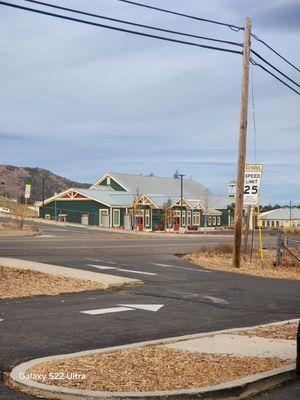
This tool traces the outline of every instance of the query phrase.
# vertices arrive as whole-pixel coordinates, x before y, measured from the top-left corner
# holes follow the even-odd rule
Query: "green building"
[[[195,180],[188,179],[183,181],[183,195],[181,199],[181,192],[180,179],[174,178],[165,178],[153,176],[132,175],[117,173],[107,173],[99,179],[88,189],[71,188],[45,200],[44,205],[39,204],[39,216],[44,218],[110,228],[146,230],[196,230],[203,227],[212,228],[230,225],[230,218],[228,206],[233,201],[225,196],[215,196],[206,188]]]

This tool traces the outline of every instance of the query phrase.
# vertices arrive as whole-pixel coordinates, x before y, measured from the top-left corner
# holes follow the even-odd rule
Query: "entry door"
[[[99,216],[99,226],[109,227],[109,213],[108,209],[100,209]]]
[[[81,219],[81,224],[86,225],[88,225],[89,221],[89,215],[87,214],[82,214]]]

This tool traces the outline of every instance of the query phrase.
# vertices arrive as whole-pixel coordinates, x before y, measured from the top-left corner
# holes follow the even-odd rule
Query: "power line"
[[[277,68],[274,66],[264,58],[255,51],[253,50],[250,51],[257,57],[264,62],[269,66],[279,73],[287,79],[293,83],[297,86],[300,87],[300,84],[299,84],[295,81],[289,77]]]
[[[263,44],[274,53],[278,56],[285,61],[296,70],[299,72],[300,72],[300,69],[287,59],[279,53],[264,41],[256,36],[255,34],[251,34],[252,37],[259,42]]]
[[[52,8],[58,9],[75,13],[93,17],[120,23],[147,29],[179,35],[193,38],[211,41],[216,42],[233,45],[243,47],[242,43],[207,37],[192,34],[188,33],[171,30],[143,24],[137,23],[132,22],[127,20],[118,19],[101,15],[92,13],[70,8],[60,6],[40,1],[32,0],[23,0],[28,2],[45,6]]]
[[[257,162],[257,140],[256,121],[256,113],[255,106],[254,87],[254,75],[253,66],[252,64],[251,71],[251,91],[252,109],[253,126],[254,142],[254,159],[255,165]]]
[[[285,82],[280,78],[274,74],[262,65],[258,63],[252,59],[250,59],[251,63],[255,66],[257,66],[264,70],[264,71],[268,73],[283,84],[293,91],[297,94],[300,95],[300,92],[293,88]]]
[[[225,52],[239,54],[243,53],[240,51],[230,49],[211,46],[175,39],[169,37],[165,37],[131,30],[108,25],[101,24],[89,21],[63,15],[44,11],[28,7],[26,7],[6,2],[0,1],[0,5],[2,5],[14,8],[32,12],[70,21],[77,22],[84,24],[103,28],[131,34],[145,37],[157,39],[170,42],[183,44],[191,46],[203,48]]]
[[[207,19],[190,15],[182,13],[156,7],[145,4],[139,3],[134,1],[124,0],[117,0],[124,3],[125,3],[154,10],[171,14],[200,21],[211,23],[219,25],[226,26],[235,31],[244,30],[244,28],[231,24],[214,20]]]

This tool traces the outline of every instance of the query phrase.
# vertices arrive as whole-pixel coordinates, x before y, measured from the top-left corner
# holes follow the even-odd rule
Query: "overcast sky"
[[[66,21],[0,6],[0,70],[1,78],[0,101],[1,116],[0,135],[1,163],[22,166],[43,167],[65,177],[80,181],[93,182],[105,172],[151,173],[162,176],[171,176],[176,169],[208,186],[215,194],[227,194],[227,182],[235,176],[240,100],[241,56],[159,41]],[[257,132],[257,161],[265,164],[262,188],[263,202],[300,202],[300,97],[255,66],[253,74]],[[246,16],[252,17],[253,32],[299,66],[300,62],[300,0],[139,0],[143,2],[199,16],[242,25]],[[58,4],[142,23],[240,42],[244,39],[242,32],[233,32],[229,28],[181,18],[125,4],[115,0],[56,0]],[[254,40],[252,47],[299,82],[300,74]],[[247,160],[252,163],[255,159],[252,111],[249,116]],[[7,0],[15,3],[35,7],[21,0]]]

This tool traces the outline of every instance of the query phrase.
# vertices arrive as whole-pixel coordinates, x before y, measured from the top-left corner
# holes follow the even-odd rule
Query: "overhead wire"
[[[237,26],[233,24],[223,22],[215,20],[208,19],[191,15],[174,11],[153,6],[152,6],[134,1],[126,0],[118,0],[118,1],[136,6],[154,10],[179,16],[204,22],[206,22],[219,25],[228,27],[233,30],[237,31],[244,30],[244,27]]]
[[[256,51],[252,50],[251,49],[251,53],[255,55],[257,57],[262,61],[279,73],[294,84],[300,88],[300,84],[295,81],[285,74],[280,70],[274,66],[258,53]]]
[[[251,36],[256,40],[264,45],[269,49],[283,60],[286,62],[296,70],[299,72],[300,72],[300,68],[299,68],[291,62],[286,58],[283,56],[273,48],[271,46],[261,39],[256,35],[252,33],[251,32]]]
[[[211,46],[198,43],[185,41],[169,37],[155,35],[143,32],[126,29],[110,25],[107,25],[72,17],[65,15],[50,12],[34,8],[22,6],[17,4],[0,1],[0,5],[2,5],[18,9],[61,19],[84,24],[103,28],[140,36],[176,43],[197,47],[237,54],[243,54],[242,51],[232,50],[233,49]],[[259,67],[297,94],[300,95],[298,91],[281,79],[261,64],[251,58],[250,62],[254,65]],[[300,85],[270,63],[256,52],[251,50],[253,54],[294,84],[300,88]],[[78,10],[69,9],[47,3],[31,0],[24,0],[33,3],[50,6],[50,7],[63,9],[74,12],[85,13]],[[140,3],[122,0],[118,0],[136,4]],[[90,12],[85,14],[91,14]],[[95,14],[90,16],[95,16]],[[223,24],[228,25],[224,23]]]
[[[220,39],[197,35],[179,31],[162,28],[150,25],[142,24],[126,20],[109,17],[105,16],[76,9],[60,6],[56,4],[41,1],[33,0],[24,0],[24,1],[35,4],[41,5],[52,8],[70,12],[106,20],[137,27],[144,28],[152,30],[184,36],[198,39],[210,41],[232,45],[236,46],[243,47],[243,44],[241,43],[230,41]]]
[[[254,140],[254,159],[255,165],[257,162],[257,140],[256,121],[256,111],[255,107],[254,88],[254,71],[253,66],[252,64],[251,71],[251,91],[252,109],[253,128]]]
[[[250,62],[253,64],[251,65],[257,66],[264,70],[264,71],[268,73],[283,84],[289,88],[297,94],[300,95],[300,92],[299,92],[295,89],[285,82],[280,78],[274,74],[269,70],[262,65],[258,63],[254,60],[251,57]]]
[[[21,6],[16,4],[0,1],[0,5],[2,5],[18,9],[49,16],[57,18],[74,22],[78,22],[84,24],[103,28],[121,32],[160,40],[192,46],[202,48],[231,53],[238,54],[242,54],[242,52],[237,50],[231,50],[233,49],[212,46],[191,42],[181,40],[168,37],[160,36],[138,31],[131,30],[109,25],[102,24],[94,22],[59,14],[41,10],[29,7]]]

